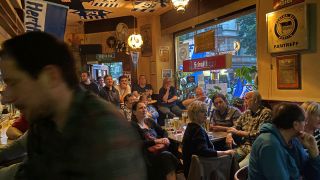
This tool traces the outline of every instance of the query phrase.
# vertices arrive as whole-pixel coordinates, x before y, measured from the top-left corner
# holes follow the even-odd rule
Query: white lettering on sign
[[[292,0],[281,0],[280,2],[280,6],[283,6],[287,4],[292,3]]]

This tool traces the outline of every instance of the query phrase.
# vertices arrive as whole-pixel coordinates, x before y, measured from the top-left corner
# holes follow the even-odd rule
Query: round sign
[[[277,20],[274,27],[274,31],[276,36],[280,39],[285,40],[291,38],[295,33],[298,27],[298,22],[296,17],[292,14],[285,14],[281,16],[277,19]]]

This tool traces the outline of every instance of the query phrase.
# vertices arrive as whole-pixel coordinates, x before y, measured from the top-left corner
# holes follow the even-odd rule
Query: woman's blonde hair
[[[167,77],[166,76],[163,80],[162,87],[164,87],[170,80],[171,82],[171,79]]]
[[[197,122],[198,118],[200,112],[205,110],[205,111],[207,110],[207,106],[206,103],[205,103],[201,101],[193,101],[188,107],[188,111],[187,111],[189,119],[192,122]]]
[[[306,101],[308,102],[304,102],[301,106],[301,109],[302,107],[305,111],[307,115],[320,115],[320,104],[316,102],[312,101]]]

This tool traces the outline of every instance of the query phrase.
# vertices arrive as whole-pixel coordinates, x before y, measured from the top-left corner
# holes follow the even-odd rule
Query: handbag
[[[148,147],[147,150],[151,153],[155,155],[159,154],[164,151],[168,148],[168,146],[164,144],[155,144],[155,145]],[[145,136],[146,139],[151,140],[155,140],[156,138],[151,135],[152,134],[146,133]]]
[[[167,146],[164,144],[156,144],[150,147],[148,147],[148,151],[151,153],[156,155],[159,154],[167,149]]]

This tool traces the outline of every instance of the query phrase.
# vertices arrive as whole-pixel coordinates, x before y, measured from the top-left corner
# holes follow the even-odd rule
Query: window
[[[238,78],[235,78],[235,72],[240,68],[247,67],[251,70],[255,70],[256,62],[256,13],[251,13],[214,25],[208,25],[207,27],[190,32],[186,32],[180,35],[175,36],[176,60],[176,71],[180,72],[181,77],[178,77],[178,84],[183,98],[187,98],[195,87],[198,85],[203,87],[207,92],[215,88],[218,91],[224,94],[228,94],[232,96],[242,97],[244,91],[248,91],[248,88],[243,89],[246,83],[253,84],[253,82],[248,82],[244,81],[240,84]],[[213,56],[223,54],[232,54],[232,67],[228,69],[205,71],[186,73],[182,73],[184,60],[191,60],[200,58]],[[215,50],[199,53],[194,53],[194,35],[200,33],[205,32],[210,30],[214,30]],[[186,76],[195,76],[195,82],[188,82]],[[235,46],[240,45],[240,50],[235,50]]]

